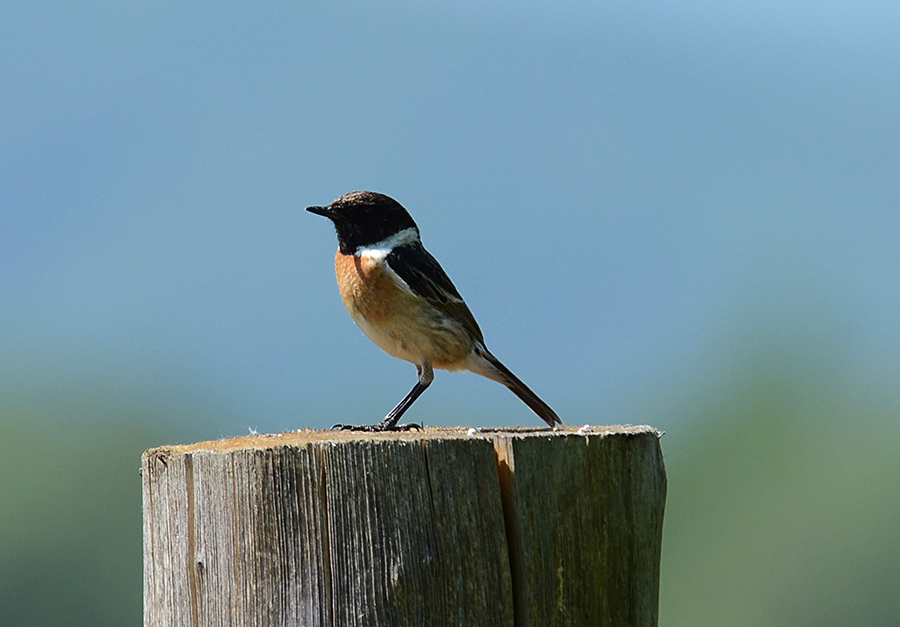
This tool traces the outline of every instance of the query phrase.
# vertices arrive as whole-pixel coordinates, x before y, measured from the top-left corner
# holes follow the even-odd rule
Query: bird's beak
[[[309,206],[306,210],[312,213],[326,217],[333,220],[336,216],[329,206]]]

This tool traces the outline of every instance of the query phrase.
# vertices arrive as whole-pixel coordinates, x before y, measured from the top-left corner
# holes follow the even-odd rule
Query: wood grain
[[[144,510],[144,625],[546,625],[656,625],[665,475],[657,431],[649,427],[596,427],[591,430],[560,429],[482,431],[472,434],[463,429],[440,429],[386,434],[304,431],[159,448],[145,452],[142,462]]]

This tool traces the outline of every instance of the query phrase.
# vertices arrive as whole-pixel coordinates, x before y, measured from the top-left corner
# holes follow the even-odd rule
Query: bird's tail
[[[483,346],[477,346],[469,360],[469,370],[505,385],[542,419],[551,427],[563,423],[554,410],[531,390],[528,386],[517,377]]]

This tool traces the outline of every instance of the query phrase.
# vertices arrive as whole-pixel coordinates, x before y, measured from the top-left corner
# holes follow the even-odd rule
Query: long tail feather
[[[506,386],[551,427],[563,423],[554,410],[531,390],[528,386],[517,377],[486,349],[480,346],[475,354],[483,359],[480,364],[471,364],[475,366],[471,370],[486,377],[499,382]]]

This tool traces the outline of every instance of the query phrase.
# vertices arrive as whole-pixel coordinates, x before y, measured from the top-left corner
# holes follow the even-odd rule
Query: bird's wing
[[[425,299],[461,323],[466,330],[480,342],[484,341],[482,333],[474,317],[450,279],[437,261],[424,247],[419,241],[413,244],[396,247],[385,257],[387,264],[407,285],[413,293]]]

